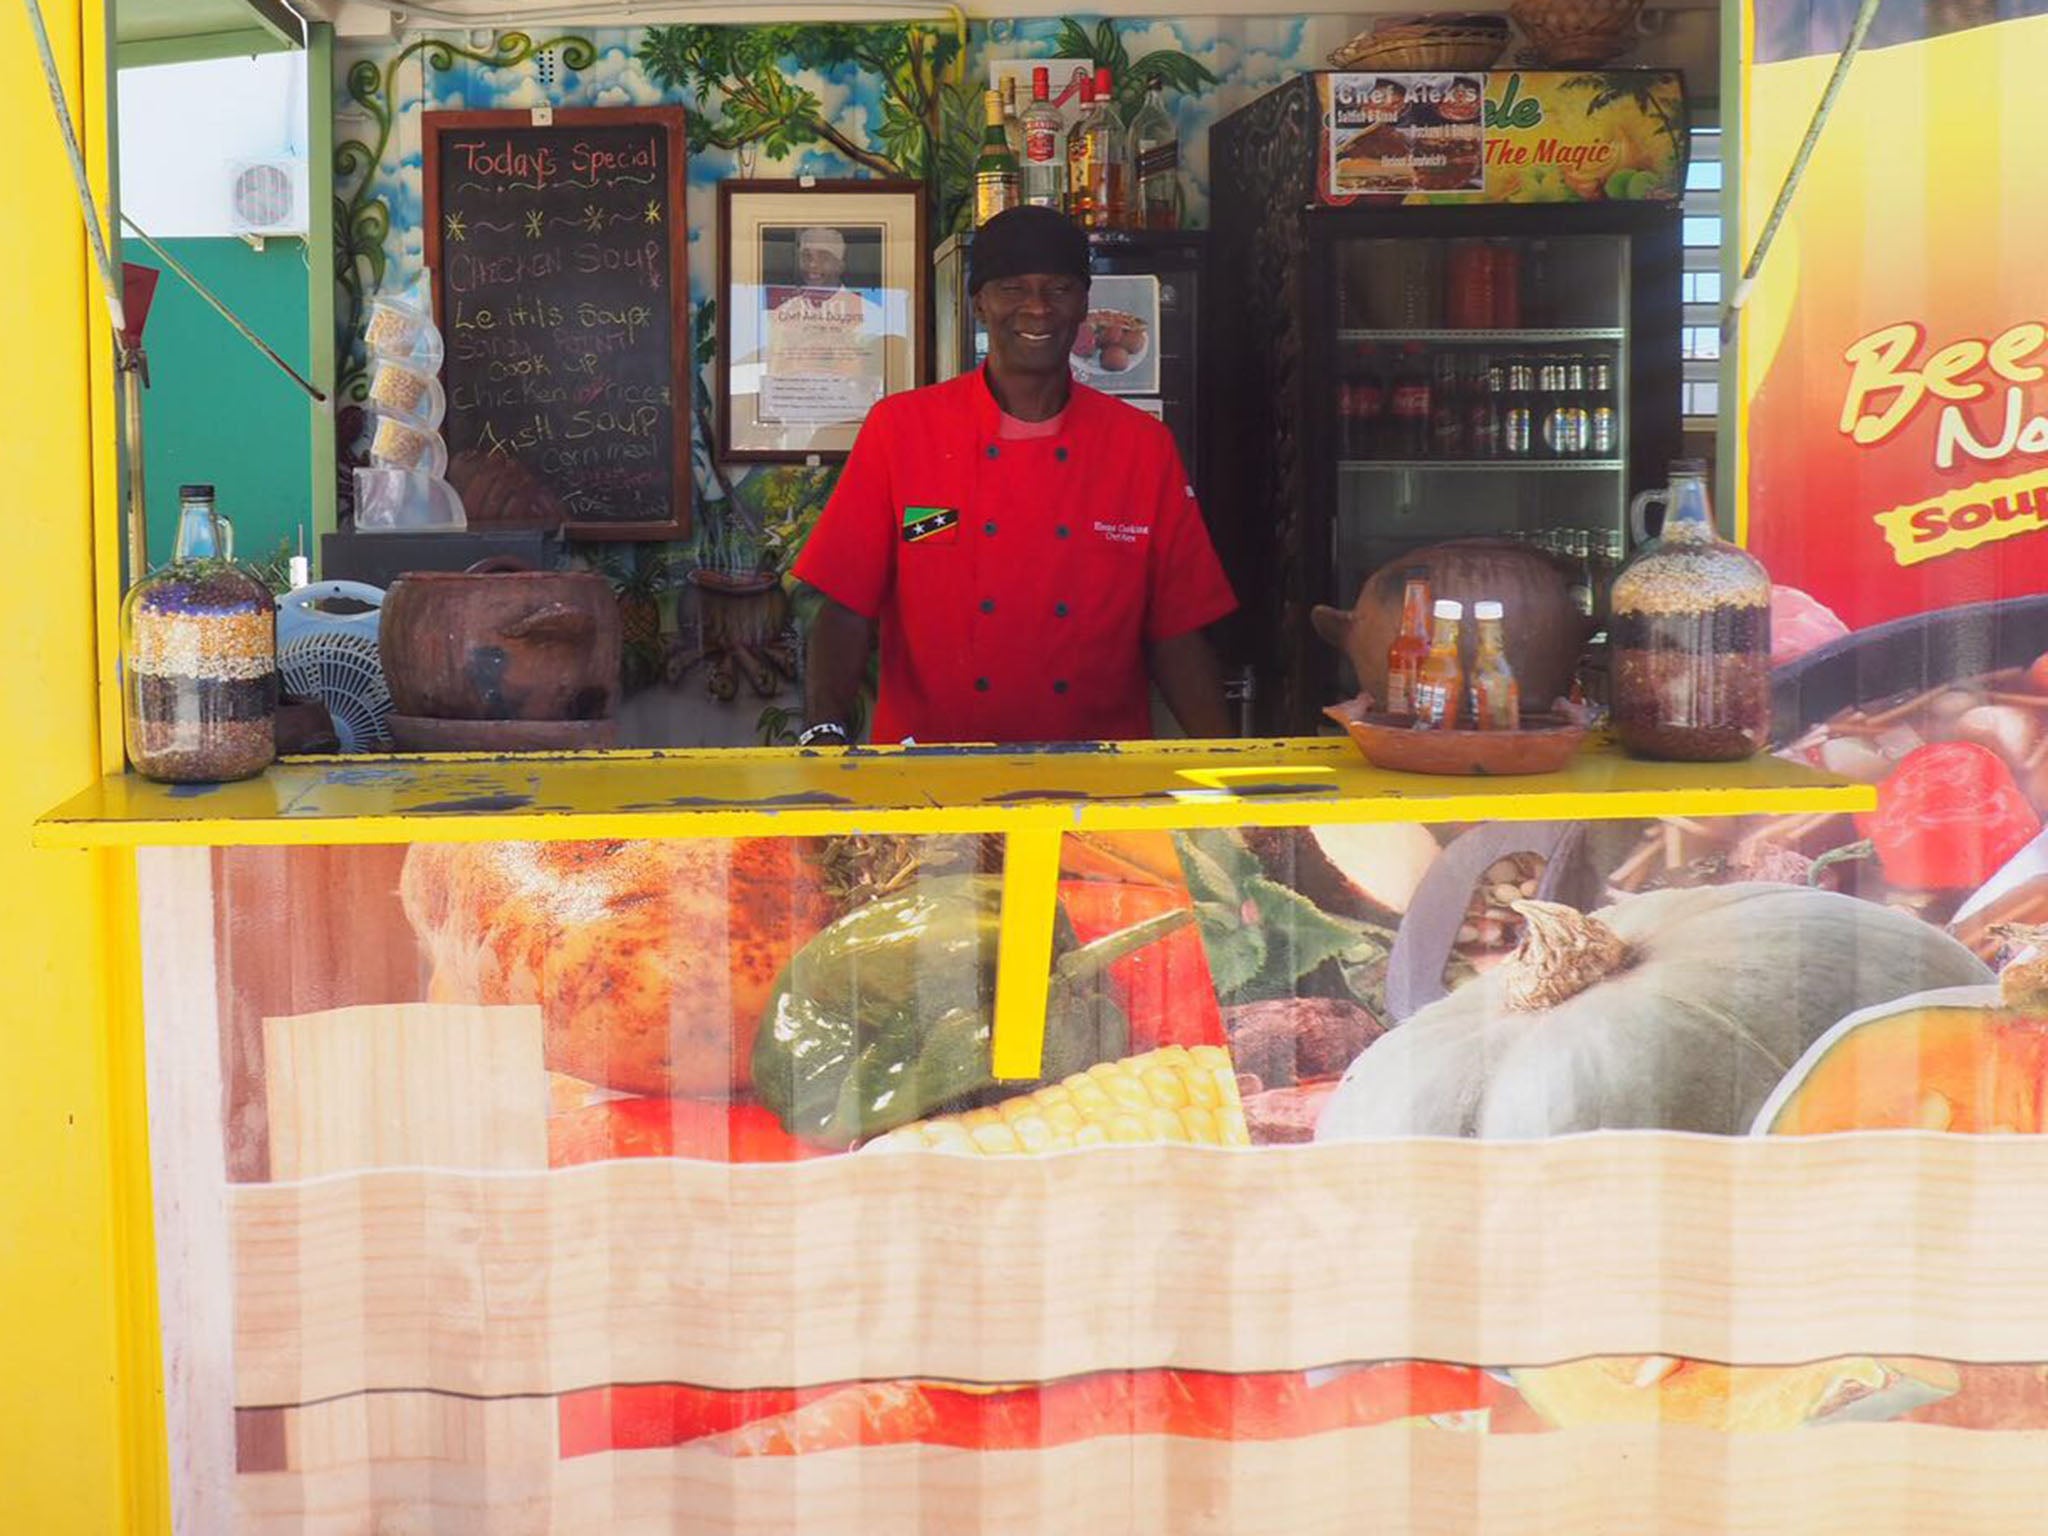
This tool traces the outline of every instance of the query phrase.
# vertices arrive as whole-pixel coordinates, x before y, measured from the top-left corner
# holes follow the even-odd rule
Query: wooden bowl
[[[1555,715],[1525,715],[1523,728],[1512,732],[1459,729],[1448,731],[1414,729],[1411,717],[1359,711],[1352,704],[1326,708],[1327,716],[1343,726],[1361,753],[1374,766],[1388,771],[1445,776],[1525,776],[1561,771],[1582,746],[1588,729]]]

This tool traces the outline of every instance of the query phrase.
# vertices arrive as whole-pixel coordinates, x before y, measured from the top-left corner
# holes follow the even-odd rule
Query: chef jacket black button
[[[1063,463],[1068,459],[1068,450],[1063,446],[1055,449],[1055,454],[1056,460]]]
[[[993,520],[989,520],[984,522],[984,531],[987,536],[995,536],[997,532],[997,523]]]
[[[1063,618],[1067,616],[1069,612],[1068,605],[1063,602],[1059,602],[1055,604],[1055,615]]]
[[[990,690],[990,681],[985,677],[975,679],[975,687],[977,691],[986,692]]]
[[[981,613],[988,614],[995,612],[995,601],[991,598],[984,598],[980,604]]]
[[[1063,539],[1069,537],[1069,530],[1067,526],[1063,524],[1055,526],[1056,537]]]
[[[1053,691],[1057,694],[1065,694],[1068,690],[1068,683],[1064,680],[1056,680],[1053,685]]]
[[[986,450],[986,456],[990,459],[995,459],[999,457],[999,450],[998,446],[994,444],[989,444]]]

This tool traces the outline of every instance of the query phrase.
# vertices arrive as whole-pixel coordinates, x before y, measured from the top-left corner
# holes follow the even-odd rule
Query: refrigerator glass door
[[[1451,538],[1488,536],[1525,539],[1597,569],[1626,524],[1628,476],[1631,237],[1596,232],[1529,238],[1347,238],[1333,244],[1326,312],[1336,320],[1330,344],[1335,498],[1331,551],[1335,593],[1349,596],[1376,569],[1424,545]]]

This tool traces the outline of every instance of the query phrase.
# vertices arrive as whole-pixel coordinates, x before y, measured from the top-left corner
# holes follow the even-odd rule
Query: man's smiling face
[[[1034,274],[991,279],[975,295],[975,311],[989,333],[989,363],[998,376],[1052,373],[1068,369],[1068,356],[1086,312],[1089,286],[1085,279],[1065,274]]]

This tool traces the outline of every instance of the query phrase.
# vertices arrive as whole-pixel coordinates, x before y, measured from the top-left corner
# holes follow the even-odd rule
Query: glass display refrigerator
[[[1211,136],[1214,285],[1243,299],[1211,315],[1212,376],[1224,383],[1214,416],[1212,508],[1244,609],[1226,644],[1256,675],[1261,729],[1292,733],[1316,730],[1322,708],[1357,688],[1342,657],[1311,631],[1315,605],[1350,609],[1367,578],[1426,546],[1466,537],[1524,540],[1562,565],[1570,593],[1590,615],[1605,575],[1628,554],[1631,498],[1662,482],[1681,441],[1683,99],[1677,75],[1656,71],[1567,76],[1517,73],[1479,76],[1322,74],[1300,77],[1215,125]],[[1397,128],[1362,105],[1375,96],[1425,104],[1425,127]],[[1451,106],[1461,84],[1485,102],[1461,122]]]

